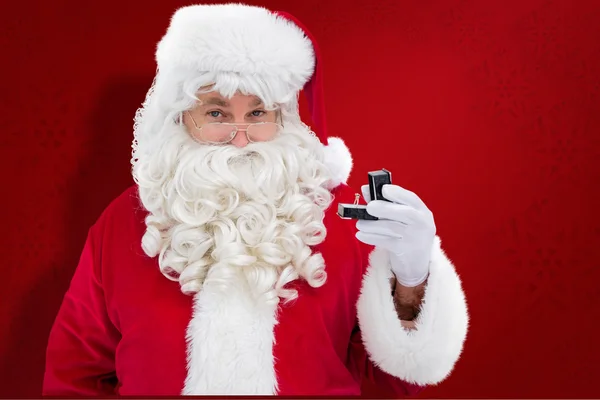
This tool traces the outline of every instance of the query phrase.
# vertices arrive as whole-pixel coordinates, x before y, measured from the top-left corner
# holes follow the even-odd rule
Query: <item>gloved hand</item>
[[[386,249],[389,253],[392,272],[401,285],[408,287],[414,287],[424,282],[428,278],[430,257],[436,231],[433,215],[420,198],[414,193],[395,185],[388,184],[383,186],[382,191],[383,197],[391,202],[376,200],[371,201],[368,184],[361,187],[363,196],[367,203],[367,212],[380,220],[359,220],[356,224],[358,231],[356,235],[357,239],[367,244]]]

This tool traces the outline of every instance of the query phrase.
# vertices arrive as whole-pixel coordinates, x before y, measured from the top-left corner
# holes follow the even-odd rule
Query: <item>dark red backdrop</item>
[[[331,132],[345,138],[355,155],[355,169],[350,183],[356,187],[365,182],[365,172],[383,167],[393,170],[395,182],[418,193],[434,212],[446,250],[461,274],[470,305],[472,325],[464,353],[451,379],[423,393],[423,397],[598,397],[600,350],[596,322],[598,318],[600,235],[598,212],[600,109],[600,6],[599,2],[522,0],[498,1],[409,0],[351,1],[296,0],[292,1],[263,1],[262,5],[291,12],[305,22],[320,42],[325,59],[326,97]],[[0,316],[0,395],[7,396],[39,396],[46,337],[74,269],[87,231],[107,203],[130,184],[129,159],[133,115],[151,82],[154,71],[153,51],[174,9],[183,1],[14,1],[0,13],[1,75],[0,157],[2,176],[1,238],[3,253]]]

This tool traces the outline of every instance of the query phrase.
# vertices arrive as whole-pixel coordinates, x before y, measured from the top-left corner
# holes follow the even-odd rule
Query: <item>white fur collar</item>
[[[238,277],[238,282],[231,282],[231,286],[227,291],[210,283],[205,283],[202,290],[195,295],[193,315],[187,330],[187,361],[188,371],[182,395],[274,395],[277,391],[277,380],[274,368],[273,348],[274,340],[274,327],[276,323],[276,304],[268,304],[263,300],[258,300],[253,296],[246,283]]]

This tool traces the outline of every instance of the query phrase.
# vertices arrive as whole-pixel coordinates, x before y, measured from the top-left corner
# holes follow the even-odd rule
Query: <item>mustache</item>
[[[227,161],[228,163],[232,162],[248,160],[255,160],[259,158],[264,158],[268,152],[273,152],[278,147],[277,144],[272,142],[250,143],[243,147],[238,147],[232,144],[216,145],[210,145],[194,143],[193,147],[188,148],[185,152],[188,156],[194,157],[196,162],[202,162],[203,159],[220,160]]]
[[[254,160],[261,156],[260,155],[257,151],[253,150],[247,150],[240,154],[234,155],[227,161],[231,164],[235,164],[239,162],[246,162]]]
[[[276,199],[291,185],[296,184],[298,179],[296,167],[300,163],[293,157],[285,162],[285,151],[271,141],[262,143],[253,143],[241,148],[232,145],[224,146],[210,146],[202,145],[189,148],[181,153],[177,165],[173,171],[172,186],[181,197],[187,201],[194,201],[200,198],[218,198],[223,191],[235,190],[241,196],[263,202]]]

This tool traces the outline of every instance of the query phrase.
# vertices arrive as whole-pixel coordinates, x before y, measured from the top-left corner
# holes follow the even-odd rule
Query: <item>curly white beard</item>
[[[147,228],[142,240],[142,248],[149,257],[157,256],[161,272],[170,280],[178,280],[184,293],[191,294],[199,292],[205,284],[216,284],[224,290],[240,282],[239,273],[245,276],[244,284],[258,296],[267,296],[267,301],[292,300],[298,295],[295,290],[283,287],[290,282],[301,277],[313,287],[320,287],[327,280],[322,255],[312,253],[311,247],[325,240],[324,211],[331,204],[332,194],[323,186],[330,178],[323,162],[322,148],[319,142],[311,137],[307,128],[290,124],[279,138],[270,142],[250,144],[242,149],[232,145],[218,146],[201,145],[193,141],[182,126],[174,125],[160,135],[164,138],[148,155],[137,155],[133,170],[142,203],[149,213],[146,219]]]

